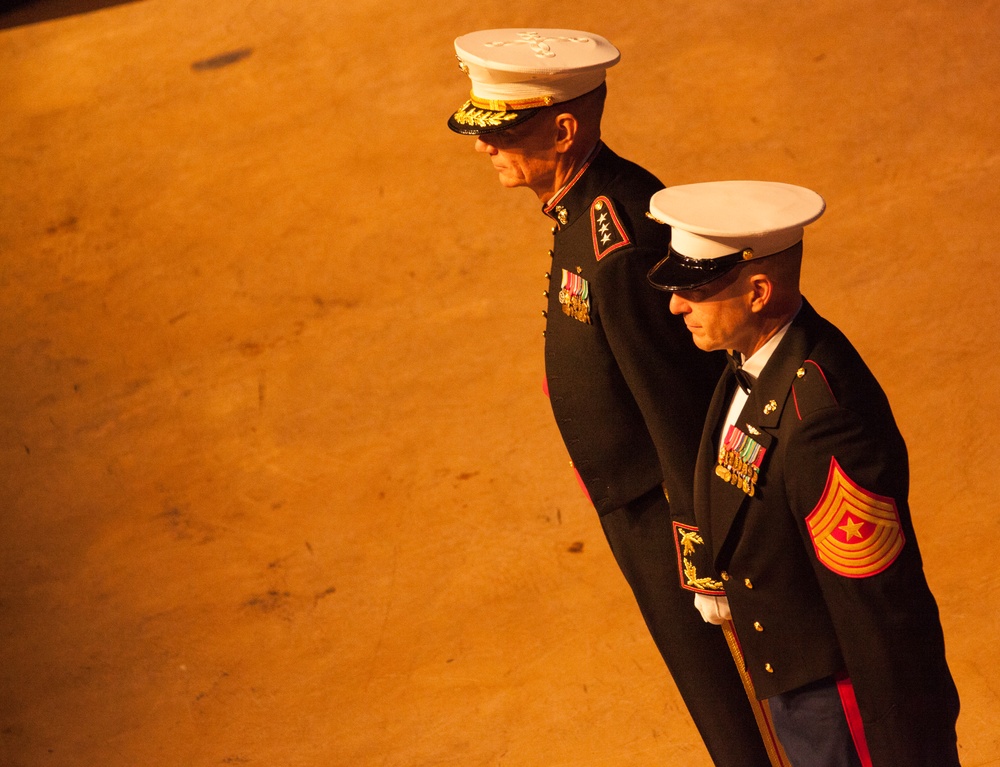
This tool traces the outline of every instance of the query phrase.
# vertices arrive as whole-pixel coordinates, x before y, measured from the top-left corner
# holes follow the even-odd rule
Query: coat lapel
[[[805,300],[802,309],[768,362],[754,386],[736,424],[738,428],[765,451],[760,470],[761,479],[766,472],[768,455],[775,446],[780,422],[784,411],[791,399],[789,395],[798,370],[808,354],[810,343],[808,328],[816,313]],[[718,440],[722,421],[730,403],[735,382],[734,374],[727,372],[717,386],[703,432],[697,467],[697,483],[699,526],[710,542],[716,566],[720,566],[719,557],[725,546],[730,530],[749,496],[741,487],[718,476],[715,471],[719,456]]]
[[[703,538],[711,544],[713,561],[717,560],[722,545],[743,496],[742,492],[719,479],[715,472],[718,456],[718,436],[722,420],[728,410],[736,384],[735,375],[727,368],[717,386],[707,414],[696,469],[695,503],[698,526]]]

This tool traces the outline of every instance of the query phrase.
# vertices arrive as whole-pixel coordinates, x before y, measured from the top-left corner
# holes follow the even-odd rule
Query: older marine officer
[[[695,597],[705,620],[718,624],[732,618],[757,695],[769,702],[778,734],[794,767],[953,767],[959,764],[955,726],[960,702],[946,660],[937,606],[926,581],[908,502],[908,461],[906,448],[882,388],[850,342],[802,297],[799,285],[804,227],[824,213],[825,201],[811,189],[771,182],[726,181],[671,187],[653,195],[649,213],[674,229],[668,255],[649,275],[655,285],[671,292],[670,311],[683,318],[696,344],[704,350],[730,350],[733,367],[719,381],[706,421],[696,470],[695,503],[697,521],[724,586],[719,595]]]
[[[667,299],[650,286],[645,277],[669,241],[669,231],[645,216],[650,196],[663,186],[651,173],[614,153],[600,137],[608,68],[619,62],[619,50],[601,36],[575,29],[491,29],[461,36],[454,42],[461,69],[471,80],[471,96],[448,120],[452,131],[475,137],[475,149],[490,159],[505,188],[527,187],[535,194],[551,224],[555,242],[544,263],[546,278],[545,370],[551,406],[567,451],[594,506],[617,562],[632,589],[644,619],[717,766],[750,767],[770,764],[752,710],[721,633],[702,622],[690,607],[692,568],[678,565],[674,521],[693,523],[691,484],[701,426],[712,388],[726,360],[697,351],[679,319],[669,316]],[[495,263],[508,257],[498,236]]]

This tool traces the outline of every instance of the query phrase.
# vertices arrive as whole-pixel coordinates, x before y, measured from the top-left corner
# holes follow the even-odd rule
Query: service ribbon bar
[[[753,496],[766,449],[734,425],[730,425],[719,453],[716,470],[717,476],[729,483],[737,486],[749,496]]]
[[[587,280],[578,275],[562,269],[561,289],[559,295],[559,301],[565,314],[586,324],[591,324],[590,313],[589,284]]]

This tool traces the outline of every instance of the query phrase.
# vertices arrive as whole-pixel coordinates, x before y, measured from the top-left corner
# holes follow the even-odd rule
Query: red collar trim
[[[599,153],[603,146],[603,142],[599,141],[592,152],[576,175],[569,181],[543,209],[544,214],[549,215],[563,198],[573,187],[579,180]]]

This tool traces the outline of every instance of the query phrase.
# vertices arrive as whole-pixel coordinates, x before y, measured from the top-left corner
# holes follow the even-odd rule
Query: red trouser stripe
[[[837,676],[836,681],[838,690],[852,737],[863,767],[872,767],[872,761],[868,748],[862,722],[861,716],[852,682],[847,676]]]

